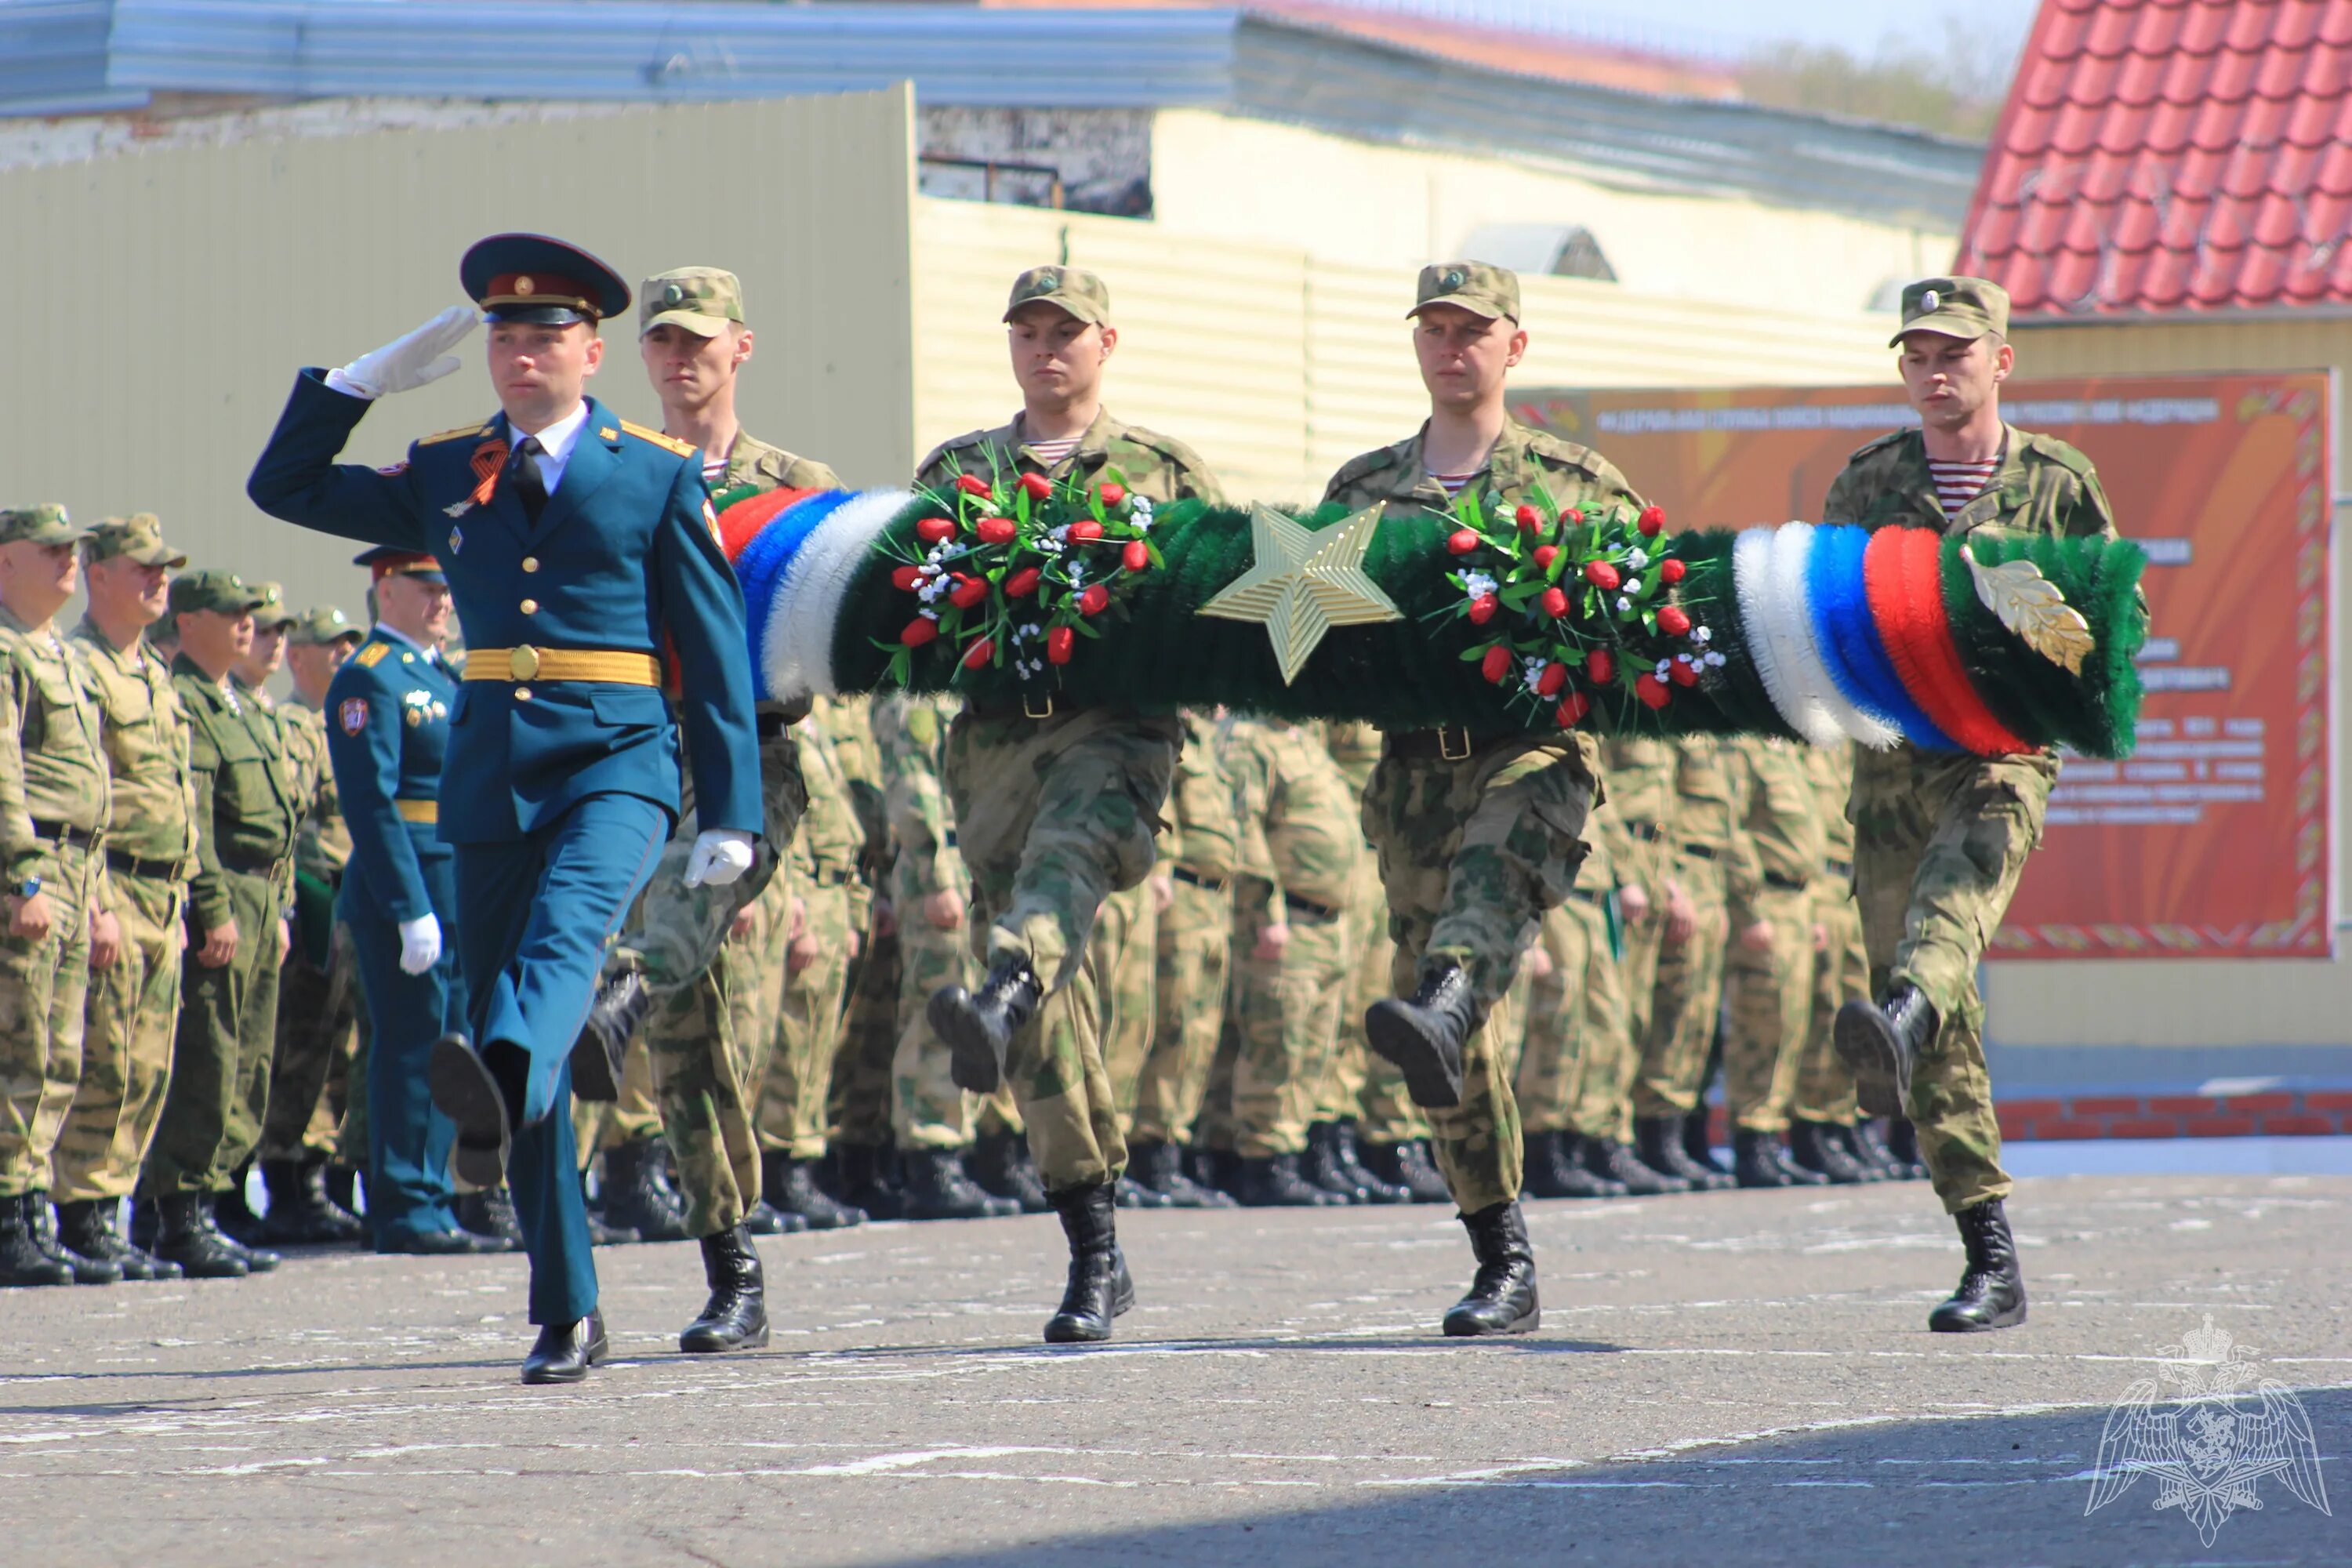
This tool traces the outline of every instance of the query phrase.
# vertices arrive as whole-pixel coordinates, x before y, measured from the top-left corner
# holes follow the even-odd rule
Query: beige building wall
[[[2193,1047],[2235,1044],[2338,1045],[2352,1041],[2352,944],[2339,930],[2337,961],[2082,962],[2006,963],[1988,965],[1986,986],[1991,1035],[2004,1044]],[[2014,334],[2021,376],[2049,376],[2329,368],[2352,369],[2352,320],[2302,317],[2263,321],[2021,328]],[[2345,803],[2352,795],[2352,763],[2339,694],[2336,730],[2336,872],[2339,901],[2352,872],[2352,843],[2347,843]],[[2335,665],[2341,672],[2352,652],[2343,610],[2352,574],[2340,538],[2347,503],[2339,499],[2333,570]],[[2340,499],[2352,486],[2352,451],[2346,448],[2346,412],[2338,405],[2335,486]],[[2118,520],[2128,535],[2133,520]]]
[[[916,434],[925,447],[969,430],[1003,424],[1019,406],[1000,320],[1012,278],[1027,267],[1058,260],[1099,271],[1109,287],[1119,336],[1105,401],[1123,419],[1170,434],[1198,449],[1235,497],[1276,501],[1317,499],[1332,471],[1353,455],[1407,437],[1427,414],[1405,323],[1417,266],[1366,267],[1319,259],[1294,244],[1206,238],[1156,223],[918,197],[915,212],[915,310],[922,358],[915,402]],[[1668,299],[1621,286],[1548,277],[1521,280],[1531,348],[1517,376],[1523,387],[1740,385],[1764,379],[1828,385],[1883,378],[1887,365],[1885,319],[1856,310],[1824,314],[1759,310],[1738,301]]]
[[[467,244],[501,229],[551,232],[586,247],[630,278],[694,262],[728,266],[742,276],[757,342],[741,409],[747,429],[833,463],[855,482],[880,483],[909,471],[913,350],[908,300],[913,165],[912,95],[903,88],[840,97],[640,110],[603,117],[182,148],[0,173],[0,278],[10,374],[0,379],[0,484],[9,498],[65,500],[79,518],[150,509],[195,560],[285,582],[297,605],[334,598],[356,615],[362,584],[348,563],[356,547],[265,519],[245,500],[244,483],[301,364],[341,363],[462,300],[456,267]],[[370,414],[347,456],[378,465],[397,459],[408,439],[493,413],[478,334],[460,346],[461,371]],[[635,320],[607,325],[605,361],[591,389],[626,417],[657,426],[660,413],[635,352]]]
[[[1643,294],[1707,302],[1768,302],[1780,310],[1833,315],[1863,310],[1887,279],[1913,279],[1948,267],[1958,235],[1756,201],[1642,189],[1627,182],[1605,183],[1570,166],[1369,142],[1206,110],[1161,110],[1153,127],[1152,177],[1155,215],[1163,229],[1291,246],[1326,260],[1385,270],[1457,258],[1473,229],[1500,224],[1580,225],[1591,230],[1625,288]]]

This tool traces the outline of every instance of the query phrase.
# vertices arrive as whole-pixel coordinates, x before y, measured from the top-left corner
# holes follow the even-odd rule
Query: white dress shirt
[[[509,423],[517,447],[526,436],[535,436],[542,450],[538,461],[546,496],[552,498],[559,489],[565,468],[583,429],[587,416],[586,401],[584,397],[569,416],[540,431],[524,431],[509,418]]]

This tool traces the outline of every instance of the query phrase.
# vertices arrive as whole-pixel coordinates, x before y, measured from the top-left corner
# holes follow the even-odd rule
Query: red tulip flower
[[[975,525],[975,533],[983,544],[1001,545],[1012,542],[1017,537],[1018,526],[1012,518],[992,515],[979,520]]]
[[[1659,579],[1669,585],[1679,583],[1685,577],[1687,570],[1685,563],[1678,559],[1667,559],[1660,563],[1658,571]]]
[[[988,597],[989,584],[983,578],[959,575],[949,595],[950,602],[958,608],[970,609],[984,602]]]
[[[1569,692],[1559,702],[1555,711],[1556,721],[1561,729],[1572,728],[1590,712],[1591,704],[1589,697],[1580,690]]]
[[[1616,566],[1604,560],[1596,559],[1588,562],[1583,570],[1584,576],[1593,585],[1605,591],[1613,591],[1620,586],[1622,579]]]
[[[1547,543],[1537,547],[1532,553],[1533,563],[1540,570],[1548,571],[1559,553],[1559,546]]]
[[[919,521],[916,526],[916,535],[924,544],[936,545],[952,538],[957,531],[955,522],[944,517],[928,517]]]
[[[1539,531],[1543,524],[1541,513],[1532,505],[1524,503],[1516,508],[1515,520],[1521,531],[1531,536]]]
[[[982,637],[972,644],[961,661],[964,668],[977,670],[986,666],[992,658],[994,651],[993,638]]]
[[[1482,626],[1487,624],[1499,612],[1500,600],[1495,594],[1486,594],[1470,602],[1466,614],[1472,624]]]
[[[912,620],[902,629],[900,643],[909,648],[919,648],[934,641],[940,634],[937,622],[926,616],[919,616]]]
[[[902,565],[893,570],[891,578],[894,587],[903,591],[913,591],[919,587],[923,580],[921,569],[913,565]]]
[[[1035,594],[1040,584],[1041,577],[1037,568],[1024,568],[1010,575],[1002,585],[1008,598],[1026,598]]]
[[[1050,480],[1042,475],[1024,474],[1018,480],[1018,489],[1034,501],[1043,501],[1050,496],[1052,488]]]
[[[1688,614],[1677,605],[1666,605],[1657,611],[1657,626],[1659,630],[1670,636],[1680,637],[1689,632],[1692,624]]]
[[[985,499],[992,495],[992,488],[988,481],[974,474],[968,473],[958,476],[954,482],[956,489],[967,494]]]
[[[1090,518],[1082,518],[1068,524],[1068,538],[1072,542],[1089,543],[1099,541],[1103,536],[1103,524]]]
[[[1075,649],[1075,630],[1068,626],[1056,626],[1047,631],[1045,642],[1046,656],[1049,663],[1058,666],[1066,665],[1071,661]]]
[[[1547,665],[1538,675],[1535,689],[1538,696],[1547,698],[1555,697],[1565,688],[1569,676],[1567,665],[1554,660]]]
[[[1103,584],[1097,584],[1086,586],[1079,597],[1079,608],[1082,615],[1090,617],[1101,613],[1109,604],[1109,592]]]
[[[1687,658],[1678,658],[1669,665],[1669,678],[1675,684],[1686,688],[1696,686],[1699,678],[1698,667]]]
[[[1498,643],[1487,648],[1481,661],[1481,674],[1489,683],[1499,684],[1504,681],[1512,668],[1514,660],[1510,648],[1505,644]]]
[[[1555,585],[1545,589],[1538,602],[1544,614],[1554,618],[1563,617],[1569,613],[1570,604],[1568,596],[1564,590]]]
[[[1126,570],[1132,573],[1139,573],[1147,570],[1150,563],[1150,550],[1143,540],[1135,540],[1128,542],[1122,552],[1122,563]]]
[[[1112,482],[1103,484],[1097,492],[1105,508],[1115,509],[1125,503],[1127,493],[1121,485]]]
[[[1581,526],[1585,521],[1585,515],[1580,509],[1570,508],[1563,510],[1559,515],[1559,521],[1562,525],[1570,527]]]
[[[1483,542],[1481,535],[1475,531],[1466,528],[1456,531],[1450,534],[1446,542],[1448,551],[1456,555],[1465,555],[1477,549]]]
[[[1585,663],[1588,679],[1597,685],[1606,685],[1612,681],[1615,673],[1614,656],[1606,648],[1596,648],[1588,653]]]
[[[1670,688],[1653,674],[1645,672],[1636,679],[1636,695],[1643,703],[1653,710],[1662,710],[1671,701],[1672,694]]]
[[[1665,521],[1665,515],[1662,507],[1654,504],[1646,507],[1640,512],[1636,525],[1644,536],[1654,537],[1663,531]]]

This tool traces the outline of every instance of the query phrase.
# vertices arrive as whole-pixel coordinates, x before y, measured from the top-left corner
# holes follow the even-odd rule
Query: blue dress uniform
[[[339,917],[350,925],[372,1027],[368,1071],[371,1142],[367,1155],[367,1216],[379,1251],[423,1250],[433,1237],[463,1235],[452,1210],[447,1168],[455,1127],[430,1101],[425,1068],[435,1041],[466,1027],[467,990],[457,964],[458,913],[452,848],[439,837],[438,790],[458,682],[439,658],[379,626],[337,671],[325,701],[328,747],[353,848],[336,904]],[[439,961],[418,975],[402,971],[399,926],[428,913],[438,919],[445,945]]]
[[[474,1042],[503,1103],[512,1138],[507,1173],[532,1264],[530,1318],[553,1331],[587,1320],[598,1300],[570,1114],[569,1057],[591,1003],[604,946],[650,873],[678,811],[680,724],[703,828],[758,835],[763,823],[742,595],[719,547],[697,453],[684,444],[626,423],[593,398],[558,483],[532,515],[520,443],[505,415],[414,443],[404,462],[379,469],[333,461],[370,405],[304,370],[247,486],[264,512],[321,531],[438,557],[471,648],[453,704],[438,808],[440,838],[454,847],[459,953]],[[627,309],[627,287],[593,258],[537,237],[500,237],[474,247],[460,272],[473,299],[513,320],[589,320]],[[482,1171],[481,1129],[461,1112],[457,1160],[468,1176]],[[684,695],[675,722],[661,686],[663,651],[675,657]],[[547,271],[487,277],[484,266],[509,257]],[[567,318],[530,313],[559,298],[580,313]]]

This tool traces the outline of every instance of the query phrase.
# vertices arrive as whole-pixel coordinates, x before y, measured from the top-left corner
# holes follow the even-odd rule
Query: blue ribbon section
[[[749,645],[757,700],[772,700],[765,669],[763,645],[777,585],[806,540],[831,513],[853,498],[853,492],[837,490],[811,495],[789,506],[765,524],[741,552],[734,567],[744,595]]]
[[[1896,726],[1911,742],[1924,749],[1949,752],[1961,750],[1910,698],[1888,656],[1869,607],[1863,565],[1869,531],[1857,527],[1823,525],[1815,529],[1807,564],[1807,595],[1817,647],[1834,683],[1851,703]]]

